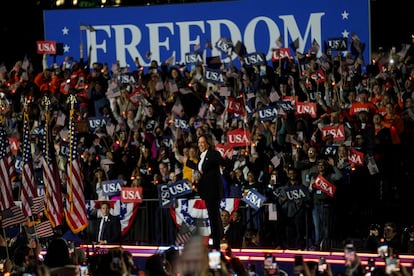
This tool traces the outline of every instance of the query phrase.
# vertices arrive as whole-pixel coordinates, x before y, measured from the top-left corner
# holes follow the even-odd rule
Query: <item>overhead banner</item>
[[[265,0],[236,0],[166,5],[151,5],[147,6],[81,9],[53,10],[44,11],[45,39],[63,46],[63,56],[56,56],[56,62],[61,63],[66,55],[79,60],[79,48],[82,43],[84,51],[91,49],[90,61],[112,64],[119,60],[120,65],[135,70],[135,59],[138,58],[142,66],[149,66],[151,60],[164,61],[173,56],[178,63],[186,63],[186,54],[197,50],[203,53],[203,57],[220,56],[225,63],[229,63],[230,59],[238,63],[237,53],[228,49],[239,42],[244,44],[247,54],[256,53],[264,53],[267,61],[271,61],[275,48],[289,48],[293,43],[299,52],[305,53],[315,44],[321,45],[316,54],[320,56],[333,38],[343,38],[347,40],[348,52],[351,45],[351,37],[357,37],[366,46],[363,55],[366,63],[370,62],[370,29],[369,0],[339,0],[333,5],[331,0],[308,1],[304,0],[282,1]],[[225,40],[227,46],[225,53],[220,47]],[[49,56],[48,63],[54,63],[54,56]],[[332,54],[336,55],[337,48],[332,47]]]

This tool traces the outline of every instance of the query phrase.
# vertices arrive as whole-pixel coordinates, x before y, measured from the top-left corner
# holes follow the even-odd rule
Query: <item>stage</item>
[[[265,255],[272,254],[279,268],[285,271],[290,275],[293,268],[293,264],[295,255],[302,255],[305,262],[310,261],[318,262],[321,256],[325,257],[327,263],[329,263],[334,273],[344,272],[344,252],[338,251],[326,252],[328,251],[312,251],[290,250],[274,250],[261,248],[249,249],[236,249],[232,249],[233,254],[241,260],[246,268],[248,264],[255,264],[258,275],[263,275],[263,266]],[[155,253],[161,253],[169,248],[171,246],[141,246],[121,245],[122,248],[132,253],[136,265],[142,270],[144,270],[146,258]],[[368,265],[368,259],[373,258],[375,259],[375,266],[380,267],[384,267],[386,262],[376,254],[357,252],[357,254],[360,258],[364,267]],[[118,245],[97,246],[87,245],[81,245],[82,249],[89,254],[95,251],[101,252],[116,247],[121,247]],[[399,255],[400,264],[404,266],[411,272],[412,264],[414,260],[414,255]]]

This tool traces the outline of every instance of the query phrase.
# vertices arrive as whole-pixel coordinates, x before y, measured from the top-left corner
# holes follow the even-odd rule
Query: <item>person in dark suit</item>
[[[110,214],[110,206],[108,202],[102,202],[100,208],[101,214],[101,218],[97,219],[95,226],[96,232],[94,236],[96,243],[101,244],[115,243],[119,240],[121,232],[121,227],[119,218]]]
[[[224,235],[224,231],[221,219],[220,210],[220,202],[224,195],[224,188],[220,172],[220,165],[227,165],[227,162],[215,148],[211,136],[203,134],[198,137],[198,146],[200,153],[200,157],[198,163],[196,163],[184,156],[182,162],[187,166],[199,172],[200,176],[197,186],[197,191],[199,195],[205,202],[210,222],[211,236],[213,243],[213,248],[220,251],[220,241]]]

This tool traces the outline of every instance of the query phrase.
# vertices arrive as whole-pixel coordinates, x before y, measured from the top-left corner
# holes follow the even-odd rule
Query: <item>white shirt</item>
[[[102,217],[100,224],[98,237],[98,241],[103,239],[100,237],[102,236],[103,226],[106,221],[107,221],[108,217],[107,216],[103,216],[105,217]]]
[[[200,154],[200,162],[198,164],[198,170],[202,173],[203,173],[202,168],[203,163],[206,155],[207,154],[207,150],[203,152]]]

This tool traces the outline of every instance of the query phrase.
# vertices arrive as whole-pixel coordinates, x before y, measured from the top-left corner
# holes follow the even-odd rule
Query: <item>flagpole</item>
[[[51,102],[48,96],[46,95],[45,95],[42,100],[45,110],[45,150],[44,148],[46,158],[48,158],[49,154],[49,118],[49,107]],[[43,177],[44,184],[46,188],[46,192],[45,197],[50,199],[51,195],[49,190],[50,188],[50,184],[47,177]],[[49,207],[47,203],[45,209],[50,209],[50,205]],[[49,210],[47,213],[49,214]],[[48,219],[50,220],[49,216]]]

